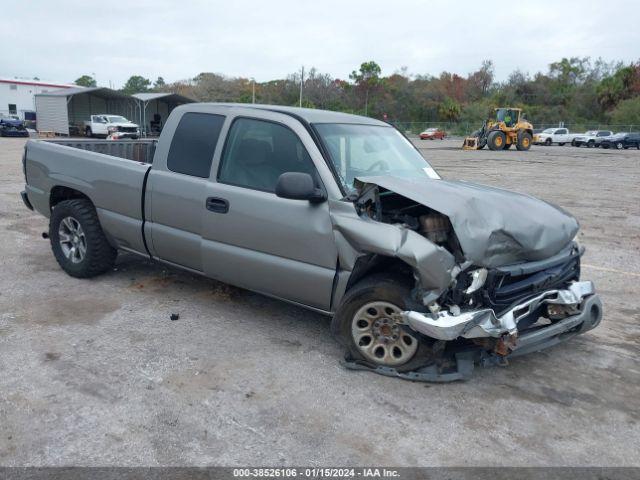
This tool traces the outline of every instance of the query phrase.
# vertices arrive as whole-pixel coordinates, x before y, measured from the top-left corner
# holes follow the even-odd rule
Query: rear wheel
[[[506,138],[505,134],[501,131],[494,131],[489,134],[487,142],[489,149],[494,151],[503,149],[506,142]]]
[[[522,131],[518,133],[518,141],[516,146],[517,150],[522,151],[527,151],[531,148],[532,137],[530,133]]]
[[[332,321],[332,331],[337,340],[348,349],[348,353],[352,358],[375,366],[380,365],[394,368],[399,371],[409,371],[429,363],[431,348],[418,334],[409,331],[394,320],[394,315],[409,308],[407,303],[411,290],[410,280],[384,275],[373,275],[360,281],[347,292]]]
[[[61,202],[54,207],[51,215],[49,227],[49,236],[54,256],[63,270],[73,277],[84,278],[94,277],[111,269],[115,263],[117,252],[108,242],[100,225],[95,208],[89,200],[83,199],[74,199]]]

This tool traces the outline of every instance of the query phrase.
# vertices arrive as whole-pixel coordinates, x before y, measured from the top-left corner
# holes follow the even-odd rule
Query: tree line
[[[395,122],[464,122],[476,124],[489,116],[492,109],[498,106],[522,107],[533,124],[551,124],[562,121],[568,124],[583,124],[606,123],[614,125],[640,125],[640,61],[628,63],[609,62],[599,59],[571,57],[549,64],[547,71],[531,74],[518,70],[511,73],[505,82],[496,81],[493,61],[484,60],[478,69],[464,76],[455,73],[443,72],[436,76],[425,74],[411,74],[404,68],[388,76],[382,76],[380,66],[374,61],[364,62],[345,79],[334,78],[313,68],[302,77],[303,90],[301,106],[362,114]],[[203,72],[193,78],[169,83],[159,76],[154,82],[139,75],[131,76],[120,91],[128,94],[149,91],[178,93],[202,102],[253,102],[259,103],[297,106],[299,102],[301,72],[292,73],[284,78],[263,82],[255,82],[250,78],[230,77],[217,73]],[[95,79],[85,74],[74,83],[85,86],[95,86]]]

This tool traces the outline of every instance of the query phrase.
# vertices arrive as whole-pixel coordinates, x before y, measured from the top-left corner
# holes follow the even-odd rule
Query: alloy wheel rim
[[[63,253],[66,258],[75,264],[81,263],[84,259],[86,255],[87,243],[85,234],[79,221],[70,216],[62,219],[59,226],[58,233],[59,243]]]
[[[367,303],[357,311],[352,320],[352,338],[360,353],[367,359],[375,363],[390,366],[402,365],[413,357],[418,347],[418,340],[403,330],[401,326],[393,319],[393,315],[402,311],[399,307],[388,302],[376,301]]]

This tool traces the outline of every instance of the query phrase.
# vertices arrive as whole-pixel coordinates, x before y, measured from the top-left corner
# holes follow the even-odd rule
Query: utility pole
[[[255,80],[256,79],[252,78],[252,103],[255,104]]]
[[[302,66],[301,71],[300,87],[299,102],[299,106],[302,107],[302,96],[303,92],[304,72],[304,66]]]

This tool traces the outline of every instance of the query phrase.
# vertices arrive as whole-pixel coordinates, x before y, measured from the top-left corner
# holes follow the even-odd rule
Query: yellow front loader
[[[527,121],[521,109],[517,108],[495,108],[495,117],[486,121],[480,130],[478,130],[468,137],[464,139],[463,150],[476,150],[484,148],[486,146],[492,150],[504,150],[509,149],[514,144],[518,150],[523,151],[529,150],[533,141],[533,125]]]

